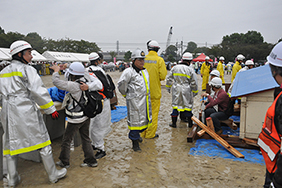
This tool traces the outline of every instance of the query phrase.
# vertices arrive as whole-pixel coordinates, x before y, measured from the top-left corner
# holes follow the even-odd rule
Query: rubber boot
[[[11,187],[15,187],[20,181],[20,176],[18,175],[17,168],[17,162],[18,156],[10,156],[10,155],[6,157],[7,163],[7,167],[8,175],[7,173],[8,186]]]
[[[176,128],[177,117],[171,117],[172,121],[173,122],[168,125],[171,127]]]
[[[49,178],[49,181],[52,183],[56,183],[59,179],[64,177],[66,175],[67,171],[67,169],[65,168],[60,169],[62,170],[57,170],[53,159],[52,150],[51,146],[46,146],[40,150],[40,155],[41,155],[44,166]]]
[[[137,140],[132,140],[133,147],[131,148],[135,151],[141,151],[140,147],[139,146],[139,141]]]
[[[188,126],[190,129],[193,125],[193,122],[191,118],[192,117],[187,117],[188,122]]]

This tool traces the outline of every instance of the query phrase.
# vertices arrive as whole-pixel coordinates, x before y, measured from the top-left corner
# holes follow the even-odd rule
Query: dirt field
[[[128,131],[126,118],[112,125],[112,132],[106,137],[105,141],[106,157],[102,159],[98,160],[98,167],[94,168],[79,167],[83,160],[83,153],[80,145],[71,154],[71,166],[68,170],[67,177],[54,184],[49,184],[47,176],[42,163],[38,163],[19,159],[18,166],[18,170],[21,176],[22,180],[18,187],[66,187],[70,188],[85,187],[112,187],[116,188],[125,187],[165,187],[169,188],[180,187],[198,188],[203,187],[215,187],[219,188],[230,187],[262,187],[264,182],[265,166],[261,165],[244,162],[236,162],[228,159],[197,156],[193,156],[188,154],[191,147],[195,145],[194,143],[187,143],[186,137],[189,130],[186,124],[178,122],[178,127],[174,129],[168,126],[171,120],[170,116],[171,110],[171,95],[166,91],[164,86],[162,86],[162,93],[161,106],[159,116],[159,123],[157,133],[161,136],[156,139],[144,139],[140,146],[143,152],[133,152],[131,142],[128,138]],[[201,78],[198,74],[199,94],[195,99],[194,114],[196,115],[200,107],[201,82]],[[55,162],[59,157],[61,138],[52,142]],[[116,84],[121,74],[119,71],[109,72]],[[53,86],[50,80],[51,76],[44,76],[42,78],[47,88]],[[125,106],[125,100],[118,91],[118,97],[119,105]],[[230,74],[225,77],[226,82],[230,82]]]

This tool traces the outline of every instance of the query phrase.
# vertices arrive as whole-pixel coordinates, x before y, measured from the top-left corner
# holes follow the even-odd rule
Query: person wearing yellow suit
[[[237,72],[239,72],[239,71],[242,67],[241,68],[241,64],[245,58],[242,54],[240,54],[237,56],[237,60],[232,69],[232,73],[231,82],[232,83],[236,76]]]
[[[209,62],[210,59],[207,55],[205,58],[205,62],[202,64],[200,72],[201,74],[202,79],[203,77],[202,84],[202,91],[206,91],[206,84],[207,84],[209,79],[209,75],[211,71],[211,66]]]
[[[152,125],[145,130],[145,131],[141,133],[141,137],[148,138],[155,138],[159,136],[156,132],[158,124],[158,116],[160,107],[161,91],[161,85],[160,81],[164,80],[166,78],[167,72],[166,66],[164,61],[163,58],[159,57],[157,53],[160,48],[158,42],[154,40],[151,40],[147,42],[147,47],[149,52],[146,57],[145,60],[144,68],[146,68],[149,74],[150,88],[151,95],[152,117]]]
[[[225,82],[224,77],[224,68],[225,66],[223,64],[225,59],[222,55],[219,59],[218,66],[217,64],[217,69],[220,73],[220,77],[222,81],[222,84],[226,83]]]

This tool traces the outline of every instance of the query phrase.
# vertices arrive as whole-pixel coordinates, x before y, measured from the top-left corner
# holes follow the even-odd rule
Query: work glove
[[[59,113],[56,111],[54,111],[51,115],[51,116],[53,120],[57,120],[59,117]]]
[[[169,94],[171,92],[171,88],[170,87],[166,87],[166,89],[168,92]]]

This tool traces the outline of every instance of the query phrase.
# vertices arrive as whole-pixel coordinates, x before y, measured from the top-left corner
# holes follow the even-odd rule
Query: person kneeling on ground
[[[222,132],[222,130],[220,124],[220,120],[225,120],[229,118],[228,115],[224,114],[227,109],[230,98],[222,87],[222,81],[220,78],[216,77],[211,80],[210,85],[215,93],[213,97],[213,99],[208,93],[204,93],[200,96],[205,97],[207,97],[209,102],[208,103],[205,107],[204,113],[205,115],[205,122],[207,117],[211,117],[213,122],[214,127],[217,134],[221,134]]]
[[[82,147],[84,154],[85,159],[81,165],[81,167],[89,166],[90,167],[97,167],[97,162],[95,158],[94,159],[94,154],[89,136],[89,129],[90,119],[84,115],[83,110],[77,102],[83,98],[82,94],[82,90],[99,90],[103,87],[101,82],[97,78],[85,73],[85,69],[81,62],[73,62],[69,67],[69,72],[68,81],[60,80],[60,75],[58,74],[60,67],[56,65],[49,67],[54,70],[52,77],[53,84],[58,88],[63,90],[70,91],[66,95],[63,102],[62,107],[63,108],[65,107],[66,114],[68,118],[68,124],[63,137],[63,141],[61,147],[61,152],[59,157],[60,161],[56,162],[57,165],[66,168],[70,167],[70,146],[71,142],[75,135],[76,131],[79,131],[81,137]],[[92,81],[88,83],[85,84],[86,81]]]
[[[149,75],[147,71],[144,67],[144,63],[145,53],[139,49],[138,49],[132,53],[132,67],[125,69],[120,78],[118,82],[118,88],[121,94],[126,97],[127,109],[128,117],[127,115],[128,127],[130,130],[129,137],[132,141],[134,151],[140,151],[139,142],[142,142],[142,138],[140,137],[140,133],[147,129],[152,123],[152,113],[150,92]]]

